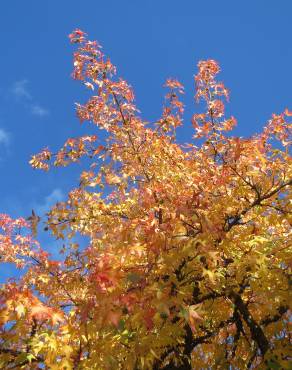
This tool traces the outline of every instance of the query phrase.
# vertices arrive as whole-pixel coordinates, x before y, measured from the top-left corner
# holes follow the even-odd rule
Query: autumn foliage
[[[48,213],[45,227],[55,238],[64,239],[64,246],[57,262],[36,241],[38,216],[14,220],[2,214],[0,218],[0,263],[11,262],[24,271],[20,279],[7,281],[0,289],[0,369],[203,369],[287,368],[291,357],[289,353],[289,275],[291,271],[291,194],[292,172],[289,148],[291,137],[290,111],[272,117],[261,132],[249,138],[234,137],[229,132],[236,123],[236,118],[224,116],[224,103],[230,95],[223,83],[216,80],[221,69],[214,60],[200,61],[195,79],[195,100],[205,103],[205,111],[193,115],[189,143],[179,143],[176,138],[176,129],[183,124],[184,104],[180,101],[185,88],[177,81],[169,78],[165,85],[168,90],[160,119],[153,123],[144,122],[134,103],[134,94],[127,82],[116,77],[116,68],[104,55],[96,42],[88,41],[85,32],[76,29],[69,37],[76,46],[73,76],[93,92],[85,104],[77,104],[77,114],[81,122],[88,121],[98,129],[104,130],[105,139],[101,140],[97,134],[68,139],[56,154],[47,148],[31,158],[32,167],[48,170],[51,165],[62,166],[87,158],[78,186],[69,193],[66,201],[58,203]]]

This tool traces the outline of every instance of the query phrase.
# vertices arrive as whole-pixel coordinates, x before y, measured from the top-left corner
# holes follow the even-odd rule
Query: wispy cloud
[[[0,128],[0,146],[1,144],[7,147],[9,146],[10,142],[10,134],[6,131],[5,130]]]
[[[28,82],[30,82],[26,79],[15,81],[11,89],[11,91],[16,98],[19,99],[31,100],[32,98],[32,97],[27,87]]]
[[[32,95],[28,87],[29,81],[30,80],[24,79],[14,82],[10,90],[11,92],[18,102],[25,106],[25,107],[31,114],[40,118],[42,118],[49,115],[49,110],[38,104]]]
[[[41,117],[47,116],[49,113],[49,111],[41,106],[37,104],[33,104],[32,106],[31,104],[31,113],[34,115]]]
[[[34,209],[36,213],[37,214],[41,216],[42,216],[49,211],[52,206],[58,202],[64,200],[64,194],[62,190],[58,188],[56,188],[48,195],[44,198],[43,202],[39,203],[34,205]]]

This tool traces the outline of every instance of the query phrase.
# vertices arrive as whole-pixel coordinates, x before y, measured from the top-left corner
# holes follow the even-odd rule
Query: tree
[[[69,193],[67,201],[56,204],[47,215],[46,228],[55,238],[64,239],[63,260],[55,261],[41,248],[35,239],[39,217],[33,213],[28,219],[12,219],[7,215],[1,215],[0,253],[2,262],[11,262],[23,270],[22,276],[3,285],[0,292],[0,367],[6,369],[140,369],[263,368],[287,368],[290,359],[288,322],[291,315],[289,308],[289,274],[291,266],[291,194],[292,174],[289,144],[291,125],[287,122],[290,111],[273,116],[261,133],[247,139],[227,135],[236,123],[235,118],[224,118],[224,99],[228,99],[228,90],[216,78],[220,68],[214,60],[200,61],[195,79],[196,99],[205,102],[206,112],[193,115],[194,138],[189,144],[180,144],[175,137],[176,128],[182,125],[183,107],[180,96],[185,90],[177,80],[169,79],[165,85],[168,89],[161,119],[152,124],[143,121],[135,105],[132,89],[124,80],[115,78],[116,70],[110,60],[105,58],[98,43],[87,40],[85,32],[76,29],[70,36],[71,42],[77,44],[73,76],[94,92],[85,105],[77,104],[77,114],[81,121],[89,121],[107,134],[104,141],[93,135],[69,139],[55,155],[48,148],[31,158],[32,167],[48,170],[50,165],[63,166],[86,157],[91,166],[81,173],[80,185]],[[84,237],[80,244],[75,241],[76,234]]]

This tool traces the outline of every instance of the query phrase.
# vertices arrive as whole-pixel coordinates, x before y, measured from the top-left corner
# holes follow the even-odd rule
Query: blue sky
[[[88,33],[91,39],[97,39],[118,69],[118,73],[134,87],[138,105],[145,120],[154,120],[160,116],[164,91],[162,87],[167,77],[175,77],[185,84],[187,92],[185,97],[186,111],[185,125],[180,134],[181,141],[191,140],[193,132],[188,118],[198,109],[193,102],[193,77],[199,60],[209,58],[217,60],[223,69],[220,77],[231,91],[231,97],[228,112],[238,119],[237,135],[248,136],[260,130],[273,112],[280,113],[287,107],[292,109],[292,59],[291,26],[292,0],[211,1],[185,0],[176,1],[170,0],[122,0],[88,0],[84,1],[68,0],[26,0],[2,0],[0,8],[1,46],[0,113],[0,213],[8,213],[14,216],[28,216],[33,208],[41,215],[55,202],[64,198],[69,190],[78,184],[79,166],[75,165],[65,169],[57,169],[48,173],[32,170],[28,164],[31,154],[36,153],[46,146],[56,150],[67,138],[87,133],[88,125],[80,126],[75,114],[74,102],[84,102],[88,94],[81,85],[71,79],[73,49],[68,40],[68,35],[74,28],[80,28]]]

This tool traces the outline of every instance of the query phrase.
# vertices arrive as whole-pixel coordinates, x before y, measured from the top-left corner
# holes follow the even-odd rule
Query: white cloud
[[[32,98],[31,94],[30,93],[27,88],[27,85],[29,81],[27,79],[23,79],[15,82],[12,87],[11,90],[15,97],[19,99],[31,100]]]
[[[34,115],[41,117],[47,116],[49,113],[50,112],[46,109],[37,104],[33,104],[31,107],[31,113]]]
[[[31,114],[40,118],[47,116],[49,113],[49,111],[41,105],[37,104],[34,98],[31,94],[27,86],[29,82],[27,79],[21,79],[23,80],[15,81],[10,90],[19,103],[21,103]]]
[[[64,194],[61,189],[57,188],[50,193],[50,194],[45,197],[43,202],[38,204],[37,204],[33,207],[36,213],[37,214],[41,216],[42,216],[49,211],[52,206],[58,202],[62,201],[64,198]]]
[[[4,146],[8,146],[10,142],[10,137],[9,133],[5,131],[6,130],[0,128],[0,145],[3,144]]]

